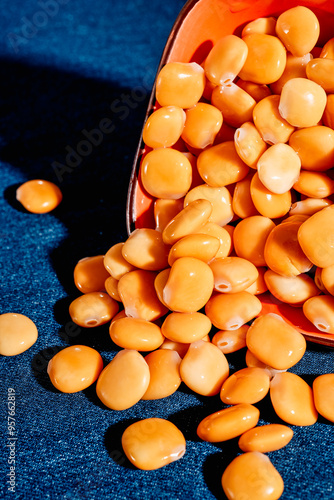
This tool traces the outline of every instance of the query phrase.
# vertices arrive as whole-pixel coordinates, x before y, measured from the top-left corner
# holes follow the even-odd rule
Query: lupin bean
[[[283,480],[279,473],[273,465],[267,455],[257,451],[253,451],[239,455],[228,465],[223,474],[222,479],[222,485],[228,500],[244,499],[251,500],[278,500],[282,495],[284,488]]]
[[[125,453],[130,462],[138,468],[144,470],[155,470],[182,458],[186,450],[186,442],[184,437],[180,430],[173,424],[167,420],[158,418],[151,418],[142,420],[136,422],[127,427],[122,436],[122,446]]]
[[[34,179],[24,183],[16,190],[16,198],[23,206],[26,210],[32,213],[39,214],[47,213],[55,209],[59,205],[62,200],[62,193],[58,186],[49,181],[38,179]]]

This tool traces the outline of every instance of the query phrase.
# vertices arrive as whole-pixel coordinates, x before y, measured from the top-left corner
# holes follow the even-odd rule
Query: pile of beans
[[[71,303],[68,313],[76,324],[88,328],[110,323],[110,338],[120,349],[106,368],[98,351],[82,345],[66,347],[49,361],[48,372],[54,387],[68,393],[82,390],[96,382],[96,394],[107,408],[122,411],[140,401],[165,398],[176,392],[182,382],[198,395],[219,396],[225,407],[203,419],[198,425],[197,434],[203,441],[220,442],[238,437],[241,454],[231,462],[222,475],[222,486],[228,499],[278,499],[284,490],[283,479],[265,454],[288,445],[293,436],[292,428],[283,424],[257,425],[261,414],[255,405],[268,394],[277,416],[288,425],[309,426],[316,422],[319,414],[334,423],[334,373],[317,376],[311,388],[300,376],[288,371],[305,355],[306,343],[303,335],[276,314],[260,315],[262,307],[258,295],[268,291],[278,300],[300,308],[318,330],[334,334],[334,179],[334,38],[318,48],[319,22],[311,9],[299,6],[285,11],[278,17],[256,19],[245,26],[241,36],[227,35],[216,43],[202,64],[174,62],[166,64],[158,75],[156,85],[157,105],[145,124],[143,138],[147,151],[141,162],[140,178],[144,188],[154,199],[155,228],[138,228],[123,242],[113,245],[106,254],[82,259],[74,268],[74,283],[82,294]],[[149,418],[130,425],[122,435],[122,446],[129,460],[141,470],[154,470],[181,458],[186,450],[186,441],[181,431],[167,419]],[[231,374],[227,354],[247,347],[245,367]]]

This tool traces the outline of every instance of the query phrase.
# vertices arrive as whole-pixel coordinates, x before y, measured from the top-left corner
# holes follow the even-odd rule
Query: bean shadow
[[[1,64],[4,76],[0,82],[0,105],[2,120],[0,124],[0,160],[11,165],[20,171],[23,180],[41,178],[57,183],[63,194],[63,201],[52,213],[61,223],[66,232],[59,245],[50,252],[50,260],[60,282],[67,294],[78,294],[73,282],[73,269],[78,260],[87,256],[105,253],[113,244],[127,238],[125,213],[127,192],[131,169],[149,97],[149,91],[143,87],[141,91],[120,86],[110,81],[101,80],[52,68],[36,66],[21,62],[2,59]],[[8,203],[17,210],[24,211],[14,197],[18,184],[9,187],[4,194]],[[39,223],[43,225],[43,215]],[[58,304],[57,309],[61,308],[63,304]]]

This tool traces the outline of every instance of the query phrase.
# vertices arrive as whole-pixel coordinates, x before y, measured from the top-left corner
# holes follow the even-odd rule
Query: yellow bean
[[[169,62],[160,71],[157,77],[156,86],[156,99],[161,106],[177,106],[181,108],[190,108],[198,102],[205,88],[205,76],[203,68],[196,63]]]
[[[175,261],[171,268],[166,285],[163,290],[163,298],[164,302],[172,311],[189,313],[198,311],[206,304],[212,293],[214,281],[213,274],[208,264],[198,259],[191,257],[181,257]]]
[[[174,342],[191,343],[204,338],[210,331],[212,326],[211,322],[207,316],[199,312],[187,313],[171,312],[165,319],[162,325],[161,330],[163,336]]]
[[[199,231],[202,227],[210,218],[213,208],[211,203],[207,200],[200,199],[192,202],[184,208],[167,224],[162,234],[164,243],[172,245],[178,240],[185,236]]]
[[[329,373],[318,376],[314,379],[313,384],[314,403],[318,413],[328,420],[334,423],[334,373]]]
[[[58,352],[48,363],[47,372],[52,383],[59,391],[66,393],[74,393],[84,390],[95,382],[103,369],[103,361],[101,356],[95,349],[82,345],[73,345]]]
[[[228,465],[223,474],[222,479],[222,485],[228,500],[244,499],[251,500],[278,500],[282,495],[284,488],[283,479],[271,462],[267,455],[256,451],[251,451],[238,456]]]
[[[152,400],[164,398],[169,396],[175,392],[181,384],[180,369],[181,357],[176,351],[167,349],[158,349],[145,356],[145,360],[149,367],[150,373],[150,380],[149,385],[145,393],[142,397],[143,400]]]
[[[73,322],[85,328],[90,328],[102,325],[108,322],[116,315],[119,310],[119,303],[106,293],[102,292],[90,292],[78,297],[72,301],[69,307],[69,313]]]
[[[227,141],[208,148],[200,153],[197,163],[198,170],[204,182],[210,186],[219,188],[239,181],[246,177],[246,176],[249,171],[249,167],[242,161],[237,152],[233,141]]]
[[[83,258],[77,263],[74,269],[74,282],[77,288],[83,293],[105,291],[105,281],[110,275],[106,268],[104,266],[104,255],[98,255],[96,256]]]
[[[161,232],[148,228],[140,228],[134,230],[127,239],[122,247],[122,254],[126,261],[135,267],[138,268],[150,271],[157,271],[166,268],[168,264],[168,259],[169,247],[167,247],[163,241]]]
[[[168,263],[171,267],[177,258],[184,257],[193,257],[208,263],[215,257],[220,247],[220,240],[214,236],[202,234],[192,234],[180,239],[174,244],[170,250],[168,258]]]
[[[5,313],[0,315],[0,355],[7,356],[12,356],[20,354],[28,349],[37,341],[38,335],[38,331],[36,325],[31,319],[24,315],[16,313]]]
[[[243,434],[239,439],[238,444],[241,450],[245,452],[256,451],[263,453],[275,451],[284,447],[290,442],[293,436],[293,430],[287,426],[282,424],[268,424],[251,429]]]
[[[325,90],[318,84],[306,78],[292,78],[283,85],[279,103],[279,112],[284,119],[290,124],[295,127],[309,127],[318,125],[322,117],[326,105],[327,99]]]
[[[159,326],[152,322],[137,318],[125,317],[112,322],[109,329],[109,333],[112,341],[117,345],[123,348],[130,349],[134,349],[140,351],[149,351],[157,349],[164,342],[164,337]]]
[[[320,331],[333,334],[334,332],[334,297],[330,295],[321,295],[309,298],[303,305],[303,312],[307,319]]]
[[[231,353],[246,347],[246,336],[249,325],[243,325],[238,329],[233,331],[225,330],[220,330],[216,332],[212,339],[212,343],[215,345],[225,354]]]
[[[252,367],[248,367],[243,369],[242,369],[235,372],[225,380],[221,388],[220,397],[223,403],[233,405],[241,403],[245,403],[254,404],[262,400],[267,394],[269,390],[270,380],[269,376],[266,370],[262,368]]]
[[[128,273],[121,277],[118,286],[118,291],[123,303],[126,314],[128,316],[136,318],[140,318],[149,321],[153,321],[163,316],[168,310],[166,306],[159,300],[154,286],[154,282],[156,277],[156,273],[150,271],[140,270],[136,270]]]
[[[314,404],[313,396],[313,392],[310,386],[299,376],[290,372],[283,372],[275,375],[271,381],[270,388],[270,397],[276,414],[284,421],[292,425],[305,426],[313,425],[317,420],[318,414]]]
[[[99,376],[96,386],[96,392],[98,397],[104,405],[113,410],[124,410],[129,408],[136,404],[142,397],[145,393],[149,385],[150,377],[150,373],[148,365],[142,355],[136,350],[124,349],[118,352],[110,362],[103,370]]]
[[[220,226],[224,226],[232,220],[234,215],[232,208],[232,197],[229,191],[226,187],[213,187],[206,184],[201,184],[190,190],[186,195],[184,199],[184,207],[196,200],[203,199],[209,200],[212,205],[212,212],[208,221],[219,225]]]
[[[259,299],[255,296],[245,291],[235,293],[231,294],[227,293],[223,294],[219,293],[212,296],[207,302],[205,306],[205,312],[215,327],[219,329],[228,330],[236,330],[249,321],[256,317],[260,312],[262,308],[262,305]]]
[[[219,292],[226,293],[235,293],[243,291],[256,281],[258,274],[257,268],[249,261],[240,257],[231,256],[229,257],[213,259],[209,264],[214,276],[214,289]]]
[[[243,41],[242,39],[234,35],[228,35],[218,40],[218,41],[211,50],[207,57],[204,65],[207,78],[216,85],[221,85],[227,81],[233,81],[240,71],[245,63],[248,51],[247,45]]]
[[[220,351],[218,347],[209,342],[201,340],[191,343],[180,365],[180,374],[183,382],[192,390],[196,393],[205,396],[212,396],[218,394],[224,381],[229,376],[229,364],[224,354]]]
[[[316,44],[318,40],[320,31],[319,22],[315,14],[309,8],[302,6],[298,6],[287,10],[280,14],[277,20],[276,27],[276,32],[278,36],[282,41],[289,52],[296,56],[300,57],[310,52]]]
[[[306,341],[302,334],[298,332],[295,328],[291,326],[280,316],[271,313],[262,316],[254,320],[247,333],[246,341],[248,349],[262,362],[278,370],[285,370],[295,365],[304,355],[306,348]]]
[[[202,440],[212,442],[220,442],[235,438],[250,429],[256,426],[258,422],[260,414],[259,410],[254,406],[247,403],[242,403],[218,411],[204,418],[199,424],[197,430],[197,434]]]
[[[155,470],[167,465],[170,463],[180,459],[184,454],[186,450],[186,441],[181,431],[173,424],[166,420],[158,418],[149,418],[132,423],[124,432],[122,436],[122,447],[127,457],[133,465],[142,470]]]

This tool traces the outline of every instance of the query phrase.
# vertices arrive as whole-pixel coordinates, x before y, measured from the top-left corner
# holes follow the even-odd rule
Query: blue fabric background
[[[15,312],[26,314],[36,323],[39,331],[38,341],[30,350],[16,357],[0,357],[1,427],[0,498],[27,500],[168,499],[224,499],[220,481],[224,468],[239,452],[236,440],[220,444],[202,443],[196,436],[196,428],[201,418],[223,407],[218,397],[208,399],[193,394],[184,386],[175,394],[161,401],[142,401],[128,411],[116,412],[105,408],[96,397],[94,386],[78,394],[61,394],[52,387],[46,373],[47,362],[61,347],[74,344],[84,344],[98,349],[107,364],[118,350],[110,340],[107,327],[87,330],[73,327],[68,316],[68,304],[78,293],[71,278],[74,265],[81,258],[106,252],[110,246],[126,237],[125,212],[127,188],[130,172],[151,87],[165,42],[183,1],[107,0],[0,0],[0,25],[0,103],[0,243],[0,313]],[[270,454],[270,458],[281,474],[285,483],[284,500],[334,499],[333,480],[333,425],[321,418],[313,427],[294,428],[295,436],[286,448]],[[145,472],[134,469],[125,458],[120,443],[121,434],[129,423],[152,416],[168,418],[181,429],[187,440],[187,451],[182,460],[156,471]],[[35,215],[25,212],[14,199],[17,185],[34,178],[43,178],[55,182],[61,187],[64,197],[62,204],[51,214]],[[302,375],[311,384],[316,375],[333,371],[333,350],[310,344],[305,356],[292,371]],[[14,389],[16,396],[16,493],[8,492],[9,456],[7,416],[7,389]],[[84,149],[85,132],[110,123],[114,130],[94,138],[98,143],[90,152]],[[81,150],[81,158],[71,156],[72,169],[57,177],[52,164],[65,164],[67,155],[74,149]],[[277,421],[267,397],[260,405],[262,423]],[[244,352],[228,356],[232,370],[244,366]]]

